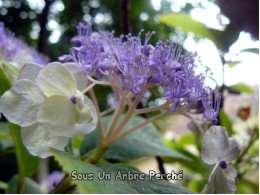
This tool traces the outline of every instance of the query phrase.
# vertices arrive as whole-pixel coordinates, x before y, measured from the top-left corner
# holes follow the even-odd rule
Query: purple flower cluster
[[[73,46],[69,55],[64,55],[59,58],[61,62],[75,62],[79,68],[86,70],[90,74],[98,78],[102,78],[106,77],[110,82],[114,82],[124,90],[130,91],[135,95],[139,94],[144,87],[148,85],[158,85],[162,87],[164,91],[164,98],[169,101],[172,101],[171,108],[173,113],[178,106],[194,104],[201,100],[205,109],[204,117],[208,120],[216,122],[219,104],[219,100],[213,105],[210,98],[213,91],[209,88],[205,86],[204,81],[209,71],[206,66],[202,72],[197,74],[198,68],[195,54],[189,53],[183,54],[182,47],[170,41],[164,42],[160,41],[154,46],[147,44],[153,33],[146,33],[144,44],[141,40],[141,31],[137,37],[129,35],[125,36],[115,37],[113,33],[105,32],[92,33],[91,24],[85,25],[81,23],[77,27],[78,31],[78,35],[72,39]]]
[[[20,40],[16,38],[15,37],[13,33],[4,27],[4,23],[0,22],[0,59],[3,59],[9,61],[14,61],[14,60],[20,52],[25,52],[20,54],[23,55],[24,53],[32,58],[33,62],[44,66],[45,65],[49,62],[49,59],[43,55],[37,52],[37,51],[30,47]]]

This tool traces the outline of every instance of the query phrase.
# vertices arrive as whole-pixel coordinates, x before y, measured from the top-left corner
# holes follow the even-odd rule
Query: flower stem
[[[93,88],[92,88],[89,90],[90,94],[90,95],[95,106],[97,112],[98,118],[98,125],[99,133],[102,141],[104,138],[104,130],[103,125],[101,121],[100,111],[97,101]]]
[[[133,132],[146,125],[155,120],[163,117],[169,114],[169,112],[167,111],[163,113],[162,113],[150,118],[139,124],[127,130],[120,134],[115,138],[109,142],[108,141],[107,145],[111,145],[117,141],[121,139],[127,135]]]
[[[135,109],[135,114],[141,114],[151,112],[157,111],[161,109],[167,108],[167,106],[171,103],[168,101],[163,104],[162,105],[149,108],[137,109]]]
[[[115,108],[113,107],[114,108],[110,108],[101,112],[100,115],[101,117],[113,111]]]
[[[89,76],[86,77],[90,80],[88,81],[90,81],[96,84],[104,85],[113,86],[110,82],[102,81],[100,81],[96,80]]]
[[[114,136],[117,136],[120,131],[124,128],[127,123],[131,118],[131,117],[135,115],[135,112],[134,112],[141,98],[141,96],[143,92],[146,88],[143,88],[136,98],[135,99],[135,100],[131,106],[129,108],[128,113],[127,111],[126,115],[123,120],[119,125],[114,131],[112,131],[113,133],[113,135],[112,140]],[[109,142],[110,137],[107,136],[108,140],[107,141]]]
[[[202,135],[204,136],[205,132],[201,125],[198,121],[188,114],[184,112],[181,112],[182,115],[188,118],[196,124],[196,125],[199,129]]]
[[[87,87],[87,88],[82,91],[83,95],[84,94],[94,87],[96,84],[97,83],[92,83],[92,84]]]
[[[105,136],[106,138],[110,136],[111,136],[112,133],[116,125],[116,122],[117,124],[119,118],[125,107],[124,101],[123,98],[121,98],[118,103],[115,111],[113,115],[110,123],[108,127],[106,136]]]

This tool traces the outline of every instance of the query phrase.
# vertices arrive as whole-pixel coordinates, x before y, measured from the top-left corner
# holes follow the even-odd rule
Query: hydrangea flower
[[[33,62],[39,64],[43,66],[47,64],[49,60],[49,59],[24,43],[20,40],[16,38],[15,37],[13,33],[4,27],[4,23],[0,22],[0,59],[3,59],[7,61],[11,62],[20,68],[26,63],[31,62]]]
[[[78,35],[72,39],[73,46],[69,55],[60,56],[60,61],[64,62],[71,61],[75,62],[78,67],[85,70],[90,74],[98,78],[106,79],[110,82],[118,86],[125,92],[130,92],[135,96],[139,94],[143,88],[149,85],[158,85],[162,87],[164,92],[164,98],[168,101],[172,114],[177,109],[185,105],[185,111],[188,111],[190,107],[200,101],[204,100],[204,104],[205,112],[204,117],[208,120],[213,121],[217,121],[218,108],[209,102],[212,92],[212,90],[205,86],[204,81],[209,72],[208,68],[201,65],[196,58],[196,54],[190,53],[183,54],[181,46],[169,41],[164,42],[160,41],[154,46],[148,44],[149,40],[153,33],[146,33],[144,44],[141,40],[141,31],[138,36],[129,35],[125,36],[115,37],[113,33],[103,32],[93,33],[90,24],[85,25],[81,23],[77,27],[78,31]],[[198,65],[200,65],[200,70],[204,67],[204,71],[198,71]]]
[[[210,165],[216,164],[215,165],[209,177],[208,183],[205,187],[203,191],[211,194],[215,192],[224,194],[227,193],[235,193],[237,188],[236,185],[236,181],[237,173],[235,168],[230,164],[239,154],[241,150],[238,143],[234,137],[228,137],[225,128],[220,126],[212,126],[205,134],[203,138],[201,155],[204,162]]]
[[[94,105],[88,97],[82,94],[81,90],[85,88],[87,84],[87,79],[83,72],[78,69],[73,63],[61,64],[57,62],[49,63],[45,68],[33,63],[27,64],[22,70],[17,81],[15,83],[10,90],[4,93],[0,100],[0,109],[6,118],[11,122],[22,126],[22,137],[25,145],[30,153],[44,158],[51,155],[47,147],[53,147],[62,150],[67,143],[69,138],[72,137],[84,135],[89,133],[95,129],[97,122],[97,116]]]

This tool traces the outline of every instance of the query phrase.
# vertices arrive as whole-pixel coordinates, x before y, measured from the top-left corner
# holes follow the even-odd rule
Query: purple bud
[[[141,48],[141,52],[144,56],[149,57],[150,54],[154,48],[152,45],[146,45]]]
[[[226,161],[221,161],[220,160],[219,165],[222,169],[226,169],[227,168],[227,164]]]
[[[71,62],[73,62],[73,57],[70,55],[64,55],[59,57],[59,61],[62,63]]]
[[[73,97],[72,95],[70,99],[73,104],[76,104],[77,102],[76,96],[74,94]]]
[[[82,46],[82,41],[80,37],[75,37],[71,39],[71,43],[72,43],[74,47],[78,47]]]

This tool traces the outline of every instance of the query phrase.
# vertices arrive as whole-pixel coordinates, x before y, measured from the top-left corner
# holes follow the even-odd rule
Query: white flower
[[[225,128],[218,126],[212,126],[205,134],[203,138],[202,145],[202,151],[201,153],[203,161],[210,165],[216,164],[215,165],[209,177],[208,183],[204,188],[203,192],[208,193],[235,193],[237,188],[235,178],[236,180],[237,174],[236,169],[232,165],[228,164],[233,161],[239,154],[241,150],[239,145],[235,138],[233,137],[228,138]]]
[[[45,68],[33,63],[29,63],[23,67],[18,79],[9,91],[4,93],[0,100],[0,108],[7,119],[11,122],[22,126],[22,135],[23,141],[29,152],[40,157],[45,158],[52,155],[47,148],[51,147],[62,150],[67,143],[69,138],[84,135],[89,133],[95,129],[97,122],[97,116],[94,105],[88,97],[82,94],[80,90],[83,90],[87,84],[86,76],[73,63],[61,64],[57,62],[48,64]]]

